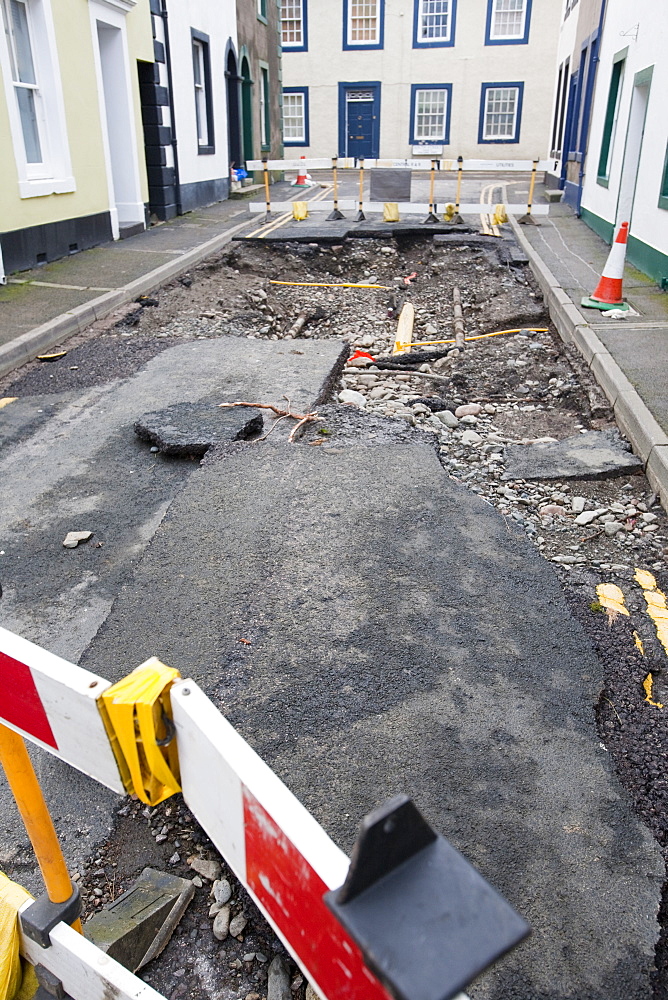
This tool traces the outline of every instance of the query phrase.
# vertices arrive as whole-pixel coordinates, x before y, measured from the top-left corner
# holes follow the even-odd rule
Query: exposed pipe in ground
[[[453,289],[453,312],[454,314],[453,327],[455,338],[455,348],[463,350],[465,346],[465,331],[461,295],[459,288],[456,285]]]

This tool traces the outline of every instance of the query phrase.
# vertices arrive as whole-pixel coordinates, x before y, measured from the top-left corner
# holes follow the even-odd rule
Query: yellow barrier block
[[[504,204],[495,204],[494,214],[492,218],[492,224],[497,225],[504,224],[508,222],[508,218]]]
[[[305,201],[296,201],[292,203],[293,207],[292,210],[293,220],[298,221],[304,221],[308,216],[308,203]]]
[[[10,880],[4,873],[0,872],[0,1000],[30,1000],[39,988],[33,966],[26,962],[22,962],[19,951],[20,939],[18,913],[21,907],[33,898],[25,889]]]
[[[445,222],[450,222],[456,213],[456,209],[455,205],[450,203],[445,206],[443,218]]]
[[[383,222],[399,222],[400,220],[398,204],[396,203],[384,203],[383,212]]]
[[[178,759],[173,733],[169,690],[174,680],[181,676],[178,671],[163,664],[156,658],[151,658],[125,678],[105,691],[98,702],[126,789],[148,805],[153,806],[180,791]]]

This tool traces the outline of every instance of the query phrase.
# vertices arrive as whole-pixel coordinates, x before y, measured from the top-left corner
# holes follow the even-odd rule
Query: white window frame
[[[295,91],[283,94],[283,108],[284,140],[285,144],[306,144],[306,94],[302,91]],[[286,123],[287,117],[297,122],[300,116],[293,114],[286,116],[286,102],[291,103],[299,104],[299,110],[301,118],[301,131],[299,135],[288,135],[286,131]]]
[[[267,151],[271,146],[271,133],[270,108],[271,92],[269,76],[269,68],[268,64],[260,60],[259,65],[260,72],[259,89],[260,123],[261,149]]]
[[[348,0],[347,13],[346,36],[348,47],[352,48],[359,47],[375,47],[379,45],[381,38],[381,0]],[[357,3],[375,3],[375,30],[373,38],[357,39],[352,39],[353,27],[353,11]]]
[[[305,43],[304,33],[304,0],[282,0],[281,7],[281,40],[283,49],[303,48]],[[299,34],[299,39],[287,41],[283,38],[284,26],[286,21],[299,26],[293,28],[294,32]],[[298,16],[287,18],[284,15],[285,6],[286,2],[291,4],[298,9]]]
[[[491,42],[502,41],[516,41],[524,38],[526,31],[526,23],[528,7],[528,0],[521,0],[522,4],[522,10],[521,27],[518,33],[512,34],[505,34],[495,33],[495,21],[497,13],[503,13],[507,11],[498,11],[499,4],[504,3],[513,2],[513,0],[492,0],[492,7],[491,18],[489,28],[489,38]]]
[[[488,87],[485,91],[485,102],[483,114],[483,122],[482,137],[484,141],[513,141],[517,139],[518,121],[518,110],[520,99],[521,89],[516,86],[501,86],[499,87]],[[489,113],[503,113],[501,112],[488,112],[490,96],[505,90],[511,90],[515,92],[515,100],[513,116],[513,124],[512,133],[508,135],[489,135],[487,132],[487,117]]]
[[[40,163],[28,163],[26,154],[21,117],[16,96],[3,14],[0,12],[0,63],[7,104],[12,142],[18,177],[19,194],[22,199],[76,191],[76,185],[72,171],[54,27],[50,0],[27,0],[26,5],[32,54],[35,70],[36,84],[32,88],[35,99],[42,159]]]
[[[207,83],[206,74],[204,44],[202,40],[192,37],[193,61],[193,72],[195,99],[196,128],[198,147],[208,147],[210,143],[209,136]]]
[[[442,0],[440,1],[447,4],[447,34],[435,36],[423,35],[423,21],[425,17],[436,16],[433,12],[426,10],[427,4],[433,3],[435,0],[419,0],[418,7],[418,21],[416,31],[416,37],[418,45],[442,45],[451,42],[452,38],[452,31],[454,4],[453,0]]]
[[[413,128],[413,137],[416,144],[422,143],[441,144],[445,144],[446,140],[447,121],[448,113],[448,91],[443,87],[424,87],[415,90],[415,102]],[[442,111],[443,120],[441,132],[438,136],[430,135],[420,135],[418,126],[419,120],[419,94],[438,94],[443,100],[443,106]],[[431,112],[440,114],[441,112]]]

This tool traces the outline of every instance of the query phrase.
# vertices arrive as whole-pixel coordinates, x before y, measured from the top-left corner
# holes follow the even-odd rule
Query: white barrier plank
[[[173,685],[170,698],[177,735],[183,794],[186,804],[238,876],[321,997],[331,1000],[388,1000],[388,994],[363,963],[360,951],[325,905],[321,897],[328,890],[342,885],[350,862],[310,814],[213,705],[195,683],[186,681]]]
[[[461,165],[463,171],[487,172],[491,173],[508,172],[532,172],[534,160],[487,160],[465,159]],[[364,169],[407,169],[421,171],[431,170],[431,159],[426,156],[421,158],[364,159]],[[332,158],[307,158],[303,159],[268,160],[266,165],[269,170],[293,170],[303,167],[308,170],[332,169]],[[460,165],[456,159],[447,159],[434,157],[440,171],[457,171]],[[351,158],[340,157],[337,161],[338,169],[359,169],[361,161]],[[251,171],[261,171],[265,167],[262,160],[253,160],[247,162],[247,169]],[[539,172],[553,169],[553,160],[538,160],[536,167]]]
[[[493,213],[495,205],[472,203],[460,204],[460,215],[476,215]],[[398,203],[399,210],[406,215],[427,215],[429,208],[428,203]],[[334,206],[333,201],[324,201],[308,202],[309,214],[332,211]],[[527,203],[512,203],[504,206],[508,215],[524,215],[527,211]],[[271,202],[271,211],[277,213],[292,212],[294,201]],[[339,199],[338,206],[341,211],[356,211],[358,207],[358,202],[352,199]],[[365,213],[383,213],[384,204],[379,202],[365,202],[362,207]],[[266,206],[264,202],[250,202],[248,207],[252,214],[261,214],[266,213]],[[549,215],[549,205],[541,203],[532,206],[531,213],[535,215]],[[453,202],[438,202],[438,211],[442,214],[445,205]]]
[[[0,627],[0,721],[38,745],[118,793],[124,794],[124,789],[110,744],[95,700],[111,685],[108,681],[63,659]]]
[[[61,980],[66,993],[77,1000],[165,1000],[164,997],[66,924],[61,922],[50,932],[51,946],[45,950],[21,933],[20,952],[33,965],[41,964]]]

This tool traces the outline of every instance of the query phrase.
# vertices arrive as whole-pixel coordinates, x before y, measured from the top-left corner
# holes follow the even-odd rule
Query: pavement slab
[[[597,325],[596,334],[615,360],[631,383],[639,392],[647,406],[666,434],[668,434],[668,332],[668,323],[651,325],[623,321],[606,325]]]
[[[589,480],[629,474],[634,471],[642,472],[643,462],[630,451],[629,447],[616,430],[590,431],[556,441],[547,441],[524,445],[508,445],[505,452],[506,469],[503,478],[512,480],[567,479]]]
[[[351,849],[360,817],[397,792],[409,793],[432,825],[464,853],[531,923],[534,936],[471,987],[474,1000],[649,1000],[663,869],[659,847],[633,815],[596,733],[594,711],[601,687],[601,670],[585,635],[568,611],[556,575],[521,533],[486,503],[446,475],[432,446],[415,443],[375,443],[350,436],[330,445],[242,443],[211,451],[174,503],[85,656],[85,665],[113,679],[153,654],[197,681],[345,851]]]

